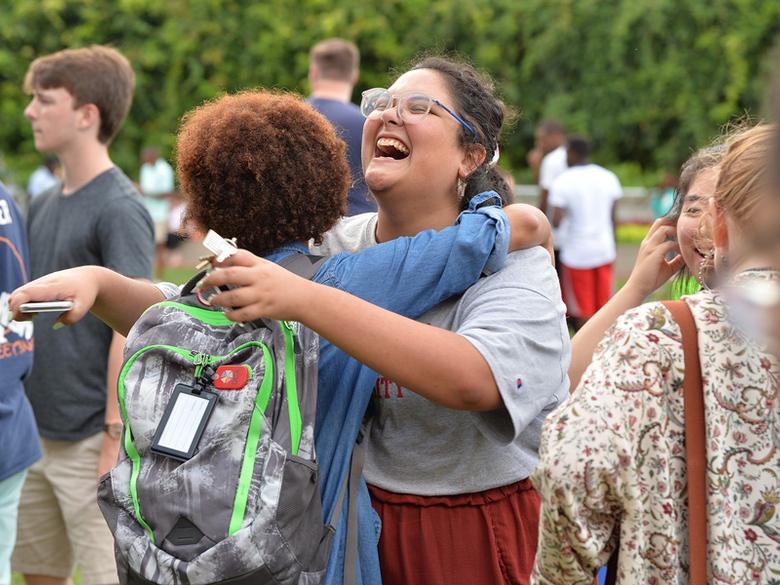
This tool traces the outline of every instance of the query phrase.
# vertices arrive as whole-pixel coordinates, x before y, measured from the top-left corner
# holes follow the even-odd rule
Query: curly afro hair
[[[299,97],[282,92],[254,90],[214,98],[184,115],[181,123],[176,150],[179,179],[188,203],[186,215],[188,221],[203,229],[212,229],[225,238],[236,237],[239,246],[259,255],[288,242],[320,242],[322,234],[329,229],[345,214],[350,172],[345,156],[345,145],[326,118],[316,112]]]

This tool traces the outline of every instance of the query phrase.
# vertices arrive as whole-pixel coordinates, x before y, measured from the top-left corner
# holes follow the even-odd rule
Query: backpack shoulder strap
[[[208,270],[202,270],[194,276],[182,287],[181,294],[183,296],[190,294],[195,287],[198,282],[207,274]]]
[[[362,431],[353,446],[353,450],[347,472],[342,482],[341,488],[329,523],[335,531],[337,527],[345,496],[348,491],[348,508],[347,531],[343,575],[343,585],[357,585],[358,526],[357,519],[357,496],[363,465],[363,453],[360,444],[362,440]],[[295,253],[281,260],[278,264],[303,278],[312,279],[329,256],[319,256],[300,253]]]
[[[699,355],[697,328],[692,314],[685,301],[663,302],[681,328],[685,362],[685,372],[683,385],[684,401],[686,452],[688,487],[689,542],[690,560],[690,585],[707,584],[707,522],[706,499],[706,438],[703,393]]]
[[[330,256],[322,256],[300,253],[296,253],[288,256],[277,263],[297,275],[310,280],[313,278],[321,266]]]
[[[343,585],[357,585],[357,558],[358,548],[357,497],[363,465],[364,457],[360,443],[362,439],[362,429],[360,435],[354,444],[348,470],[342,482],[341,488],[331,516],[329,525],[336,531],[346,492],[349,491],[348,504],[347,532],[343,572]]]
[[[309,279],[313,278],[321,266],[330,256],[325,256],[311,255],[300,253],[295,253],[285,258],[277,264],[304,278]],[[182,296],[186,295],[192,292],[199,281],[203,279],[208,272],[208,268],[199,272],[188,281],[182,288]]]

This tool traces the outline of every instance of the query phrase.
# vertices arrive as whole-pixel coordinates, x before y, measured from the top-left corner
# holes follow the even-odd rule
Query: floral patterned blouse
[[[540,463],[531,478],[541,496],[540,540],[531,583],[563,585],[592,584],[598,568],[606,564],[619,540],[618,584],[688,584],[687,488],[682,390],[684,361],[679,327],[661,303],[648,303],[623,314],[595,350],[594,359],[573,395],[546,419],[541,440]],[[697,324],[706,416],[707,447],[708,584],[743,583],[780,584],[780,413],[778,397],[778,364],[774,357],[761,351],[735,323],[723,303],[723,295],[707,290],[685,298]],[[752,290],[752,285],[778,282],[777,272],[749,270],[732,279],[733,290]]]

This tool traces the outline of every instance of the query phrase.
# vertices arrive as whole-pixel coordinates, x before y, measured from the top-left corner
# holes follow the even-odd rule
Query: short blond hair
[[[771,172],[769,161],[775,145],[777,129],[776,125],[760,124],[735,135],[729,142],[728,147],[720,166],[720,170],[714,196],[715,201],[740,227],[745,233],[749,233],[760,208],[767,203],[766,197],[771,187]]]

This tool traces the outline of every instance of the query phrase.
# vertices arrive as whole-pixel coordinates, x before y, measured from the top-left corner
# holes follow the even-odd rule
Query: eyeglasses
[[[438,100],[424,93],[418,92],[411,92],[399,95],[393,95],[385,88],[375,88],[367,90],[362,93],[361,112],[368,119],[378,118],[385,110],[392,107],[395,100],[398,115],[405,123],[412,124],[418,123],[428,115],[434,103],[440,106],[471,132],[476,143],[477,138],[474,130],[462,119]]]

